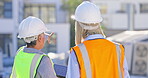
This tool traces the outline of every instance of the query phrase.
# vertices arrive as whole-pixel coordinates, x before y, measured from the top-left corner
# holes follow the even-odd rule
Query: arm
[[[125,49],[123,45],[121,45],[121,51],[124,51],[122,52],[124,57],[123,62],[123,66],[124,74],[124,78],[130,78],[128,70],[127,60],[126,59],[125,52],[124,48]]]
[[[80,78],[79,65],[77,61],[76,55],[75,54],[73,50],[70,54],[69,59],[67,71],[66,78]]]
[[[128,67],[126,57],[124,60],[124,67],[123,65],[124,69],[124,78],[130,78],[128,70]]]
[[[40,78],[57,78],[55,72],[53,68],[52,62],[49,57],[45,56],[42,58],[42,59],[40,64],[37,70],[37,76],[40,76]]]

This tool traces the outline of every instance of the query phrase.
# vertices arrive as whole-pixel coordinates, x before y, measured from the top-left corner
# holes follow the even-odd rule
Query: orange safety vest
[[[97,39],[93,40],[89,40],[85,41],[77,46],[73,47],[71,50],[73,49],[77,57],[80,69],[80,78],[124,78],[124,71],[123,67],[124,59],[124,49],[122,45],[115,43],[112,42],[108,40],[104,39]]]

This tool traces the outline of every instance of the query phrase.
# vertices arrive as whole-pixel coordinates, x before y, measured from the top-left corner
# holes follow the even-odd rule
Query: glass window
[[[133,6],[134,13],[136,13],[135,5],[133,3],[133,5],[126,3],[122,3],[120,9],[121,10],[117,10],[116,13],[126,13],[130,12],[130,7]]]
[[[12,18],[12,1],[10,0],[1,0],[0,3],[0,18]]]
[[[0,1],[0,18],[4,17],[3,16],[3,5],[4,5],[3,1]]]
[[[31,16],[32,14],[31,13],[31,9],[29,5],[27,5],[26,7],[25,5],[24,11],[25,11],[24,16],[26,19],[27,16]]]
[[[148,13],[148,3],[143,3],[145,4],[140,4],[140,13]]]
[[[53,6],[51,7],[49,7],[49,19],[51,23],[52,23],[56,22],[55,9],[55,7]]]
[[[121,8],[118,12],[117,10],[117,13],[126,13],[127,9],[127,4],[121,4]]]
[[[4,57],[10,57],[10,51],[12,51],[12,35],[10,34],[0,34],[0,44],[1,42],[0,47],[2,50]]]
[[[49,19],[48,11],[48,7],[41,7],[41,12],[40,10],[41,14],[41,19],[46,23],[50,22]]]
[[[56,21],[55,10],[55,6],[52,5],[52,6],[48,4],[49,5],[43,4],[25,4],[24,12],[25,10],[24,16],[25,18],[29,16],[34,16],[39,18],[43,20],[43,22],[48,23],[55,23]]]
[[[101,14],[106,14],[107,12],[108,7],[107,4],[103,3],[97,3],[99,4],[95,4],[100,7]]]
[[[26,45],[25,41],[23,39],[19,39],[19,37],[17,41],[18,41],[17,45],[18,43],[18,48],[16,49],[20,49],[19,48]]]
[[[35,6],[34,6],[30,9],[32,9],[32,13],[29,13],[36,17],[39,17],[39,8]]]

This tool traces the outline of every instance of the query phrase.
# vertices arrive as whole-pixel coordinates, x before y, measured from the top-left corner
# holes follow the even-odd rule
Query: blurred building
[[[90,0],[94,3],[98,6],[99,6],[103,16],[104,20],[103,19],[103,24],[102,24],[105,28],[107,31],[108,29],[107,34],[108,36],[112,35],[116,33],[118,33],[125,30],[144,30],[148,29],[148,22],[144,20],[148,20],[148,0]],[[134,12],[131,12],[132,11]],[[113,33],[110,33],[111,32]]]
[[[51,46],[47,48],[54,46],[57,48],[50,51],[57,52],[64,52],[69,50],[69,30],[70,26],[67,19],[67,12],[63,11],[61,7],[62,5],[62,0],[25,0],[0,0],[0,27],[1,25],[0,32],[0,46],[2,49],[4,56],[12,57],[14,56],[16,51],[20,46],[24,45],[24,44],[23,40],[21,40],[17,39],[18,29],[19,23],[25,18],[29,16],[34,16],[39,18],[43,20],[46,25],[51,31],[55,32],[54,38],[52,40],[51,44],[54,44]],[[64,48],[61,46],[65,46]],[[65,39],[62,38],[64,37]]]
[[[1,50],[0,59],[4,59],[2,60],[4,65],[3,66],[9,67],[9,65],[12,65],[13,61],[13,57],[14,57],[17,50],[20,46],[25,45],[25,42],[22,40],[17,38],[18,32],[18,27],[20,22],[25,18],[29,16],[34,16],[39,18],[43,20],[43,21],[49,29],[55,33],[52,38],[51,40],[51,44],[45,44],[43,51],[47,53],[49,52],[58,53],[66,52],[69,50],[70,46],[70,25],[68,22],[67,12],[63,10],[61,6],[63,5],[62,2],[62,0],[0,0],[0,39],[0,48]],[[0,72],[3,71],[5,71],[5,68],[4,70],[0,70]],[[2,69],[1,65],[0,67],[1,67],[0,69]],[[1,63],[1,60],[0,61]]]

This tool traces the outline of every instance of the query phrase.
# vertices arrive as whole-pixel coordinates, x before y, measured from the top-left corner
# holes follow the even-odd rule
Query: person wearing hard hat
[[[90,2],[86,1],[83,1],[76,9],[74,18],[75,20],[75,42],[76,46],[71,49],[71,52],[69,58],[67,73],[66,78],[130,78],[128,71],[127,64],[124,53],[124,48],[121,44],[115,43],[106,39],[104,34],[101,28],[100,24],[102,21],[103,20],[101,16],[99,8],[94,4]]]
[[[44,32],[47,32],[48,30],[44,23],[40,19],[35,17],[29,16],[20,23],[19,28],[19,33],[18,38],[22,38],[26,42],[27,46],[24,46],[18,49],[17,53],[15,57],[12,72],[10,78],[57,78],[54,71],[52,62],[48,56],[40,50],[44,47],[45,40],[46,41],[47,39],[49,43],[50,39],[50,38],[53,33],[49,35]]]

